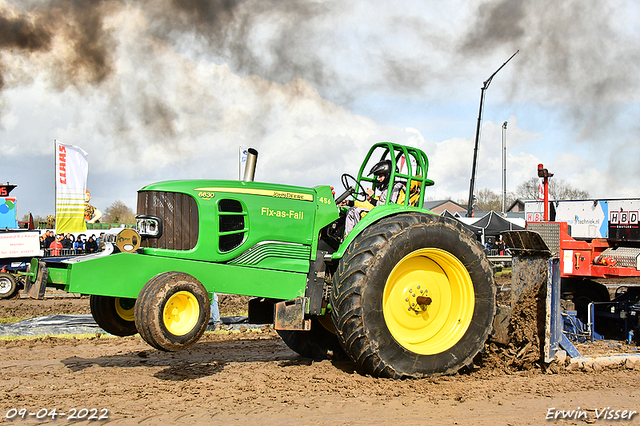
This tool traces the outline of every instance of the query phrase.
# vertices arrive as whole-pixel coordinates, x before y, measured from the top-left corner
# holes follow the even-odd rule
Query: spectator
[[[62,245],[64,249],[72,249],[73,247],[73,242],[71,234],[67,233],[61,241]]]
[[[60,256],[60,249],[64,249],[63,248],[62,242],[63,236],[60,234],[54,240],[49,247],[51,250],[51,256]]]
[[[90,253],[94,253],[98,251],[98,247],[97,243],[94,238],[93,236],[94,235],[90,236],[85,246],[86,252]]]
[[[84,249],[84,243],[82,239],[82,236],[78,236],[75,242],[73,247],[77,255],[78,254],[82,254],[82,253]]]
[[[56,239],[53,233],[53,231],[49,230],[48,229],[45,233],[43,248],[47,249],[50,248],[51,245]]]
[[[211,301],[211,305],[210,310],[211,318],[214,324],[214,330],[220,330],[222,325],[221,319],[220,317],[218,301],[218,297],[217,293],[214,293]]]

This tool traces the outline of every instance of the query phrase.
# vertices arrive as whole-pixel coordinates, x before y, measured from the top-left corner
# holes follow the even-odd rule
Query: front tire
[[[17,289],[17,283],[15,278],[11,274],[4,272],[0,272],[0,299],[4,299],[12,297],[15,293]]]
[[[158,349],[166,351],[177,351],[189,347],[199,339],[205,331],[209,321],[210,311],[210,304],[208,294],[204,287],[198,280],[191,276],[180,272],[167,272],[158,275],[151,279],[141,290],[135,306],[135,324],[142,338],[149,344]]]
[[[135,299],[106,296],[90,295],[90,307],[92,315],[97,324],[104,330],[112,335],[124,337],[136,334],[137,330],[134,319],[134,313]]]
[[[479,243],[455,221],[440,216],[411,212],[385,218],[373,224],[354,239],[339,264],[331,295],[332,317],[344,349],[364,372],[376,376],[397,378],[434,376],[453,373],[472,363],[473,358],[481,351],[490,332],[495,311],[495,287],[491,265]]]

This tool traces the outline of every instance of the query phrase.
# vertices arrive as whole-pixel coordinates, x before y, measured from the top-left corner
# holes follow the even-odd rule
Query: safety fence
[[[101,250],[93,251],[82,249],[63,249],[50,248],[46,249],[43,249],[43,257],[67,257],[84,255],[94,253]]]

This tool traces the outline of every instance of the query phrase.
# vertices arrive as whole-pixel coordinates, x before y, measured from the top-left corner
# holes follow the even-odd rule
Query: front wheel
[[[112,335],[124,337],[133,335],[137,333],[134,317],[134,313],[135,299],[106,296],[90,295],[90,307],[92,315],[97,324],[104,330]]]
[[[17,285],[16,280],[11,274],[4,272],[0,272],[0,299],[4,299],[12,297],[15,293],[17,289]]]
[[[207,291],[199,281],[190,275],[178,272],[167,272],[158,275],[151,279],[141,290],[135,306],[135,324],[142,338],[149,344],[158,349],[168,351],[176,351],[189,347],[199,339],[205,331],[209,321],[210,311],[210,304]]]
[[[455,373],[461,368],[472,363],[473,357],[481,351],[490,332],[495,311],[495,287],[491,265],[478,242],[463,230],[458,222],[434,215],[419,213],[403,213],[377,221],[354,239],[339,264],[331,295],[332,316],[338,335],[346,352],[365,373],[383,377],[421,377]]]

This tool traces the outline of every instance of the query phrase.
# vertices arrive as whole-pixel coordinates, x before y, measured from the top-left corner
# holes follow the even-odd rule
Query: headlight
[[[148,238],[159,238],[162,234],[162,222],[160,218],[154,216],[144,215],[136,215],[136,229],[140,236]]]

